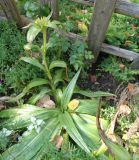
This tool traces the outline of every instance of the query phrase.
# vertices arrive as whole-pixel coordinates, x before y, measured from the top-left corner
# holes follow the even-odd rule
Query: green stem
[[[46,29],[43,29],[43,42],[42,57],[42,64],[44,65],[46,72],[47,75],[49,80],[50,80],[50,84],[52,89],[53,95],[56,101],[56,90],[53,83],[52,78],[52,76],[50,70],[49,70],[46,58],[47,46],[47,40],[46,42],[47,37],[47,33]]]
[[[52,77],[47,64],[46,57],[46,50],[47,52],[46,46],[47,48],[46,43],[46,38],[47,34],[46,36],[47,33],[45,28],[43,31],[43,44],[42,57],[42,62],[45,67],[47,75],[50,81],[52,80]]]

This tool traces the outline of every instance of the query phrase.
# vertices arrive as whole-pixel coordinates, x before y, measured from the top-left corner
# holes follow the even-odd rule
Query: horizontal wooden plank
[[[118,13],[129,16],[135,18],[139,19],[139,4],[135,3],[128,2],[123,0],[118,0],[116,4],[116,7],[115,12]]]
[[[101,52],[103,52],[116,56],[123,58],[129,61],[132,61],[138,57],[139,57],[139,54],[135,52],[124,49],[110,45],[106,44],[107,43],[103,43],[101,48]],[[85,37],[78,35],[74,33],[68,32],[70,33],[68,33],[58,30],[55,31],[57,32],[62,36],[66,37],[70,40],[73,41],[80,40],[84,42],[87,42],[87,37]]]
[[[125,0],[117,0],[116,5],[115,12],[121,14],[129,16],[135,18],[139,19],[139,4],[136,3],[132,3]],[[87,0],[89,1],[83,0],[71,0],[71,1],[79,3],[86,5],[93,6],[95,1],[96,0]]]
[[[90,6],[93,6],[95,1],[95,0],[90,1],[84,0],[71,0],[71,1],[82,4]]]
[[[92,1],[87,0],[89,1],[83,0],[70,0],[77,3],[86,5],[91,6],[95,5],[94,4],[95,0],[90,0]]]
[[[109,54],[124,58],[130,61],[132,61],[138,57],[139,57],[139,54],[135,52],[124,49],[110,45],[103,43],[101,49],[101,51]]]

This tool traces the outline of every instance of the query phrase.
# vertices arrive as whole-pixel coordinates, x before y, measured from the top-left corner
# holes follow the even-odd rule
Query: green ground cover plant
[[[15,94],[21,92],[21,91],[28,80],[30,80],[30,78],[35,77],[37,72],[39,73],[39,71],[34,69],[34,68],[29,65],[25,65],[24,63],[19,62],[19,58],[25,54],[23,46],[25,43],[25,34],[20,32],[15,24],[9,24],[5,21],[1,21],[0,24],[0,40],[1,38],[0,45],[0,52],[1,50],[0,57],[0,94],[6,95],[12,92],[15,92]]]
[[[109,56],[109,57],[104,59],[99,66],[101,71],[103,72],[107,72],[111,74],[115,79],[116,80],[120,82],[127,82],[135,80],[135,75],[139,74],[137,73],[139,72],[134,73],[133,70],[132,71],[129,67],[129,63],[128,63],[124,60],[122,60],[119,58],[113,56]],[[100,75],[101,77],[101,74]]]

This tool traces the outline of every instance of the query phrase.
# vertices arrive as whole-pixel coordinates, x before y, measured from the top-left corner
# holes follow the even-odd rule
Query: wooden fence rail
[[[115,8],[115,13],[117,13],[129,16],[135,18],[139,19],[139,4],[135,3],[133,3],[123,0],[117,0]],[[96,0],[85,1],[87,0],[71,0],[71,1],[86,5],[93,6],[95,1]]]
[[[129,61],[132,61],[138,57],[139,57],[139,54],[135,52],[124,49],[117,47],[104,43],[103,42],[101,48],[100,46],[100,51],[106,53],[116,56],[123,58]],[[86,42],[88,41],[87,37],[83,36],[81,36],[77,34],[70,32],[69,33],[61,31],[62,30],[55,30],[57,33],[64,37],[67,37],[70,41],[74,41],[78,40],[81,41]]]
[[[94,7],[93,15],[91,21],[90,27],[89,28],[88,39],[87,39],[89,47],[90,50],[93,51],[94,57],[93,63],[95,63],[96,62],[100,52],[101,51],[118,56],[125,58],[132,61],[133,60],[138,57],[139,57],[139,54],[138,54],[134,52],[123,49],[113,46],[105,44],[103,44],[107,30],[108,27],[113,13],[114,11],[118,13],[122,14],[136,18],[139,18],[139,4],[133,3],[127,1],[121,0],[95,0],[97,1],[92,0],[88,1],[82,0],[70,0],[72,1],[80,3],[87,5],[91,5],[95,4]]]

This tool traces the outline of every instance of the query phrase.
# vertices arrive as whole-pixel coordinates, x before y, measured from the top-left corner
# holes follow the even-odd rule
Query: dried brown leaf
[[[37,106],[49,109],[51,108],[55,108],[55,104],[54,101],[51,100],[49,95],[46,95],[38,101]]]
[[[60,149],[62,145],[63,141],[63,137],[59,135],[56,135],[52,141],[52,143],[57,147],[55,148]]]
[[[127,105],[120,105],[119,110],[119,114],[128,115],[131,113],[131,110],[129,106]]]

